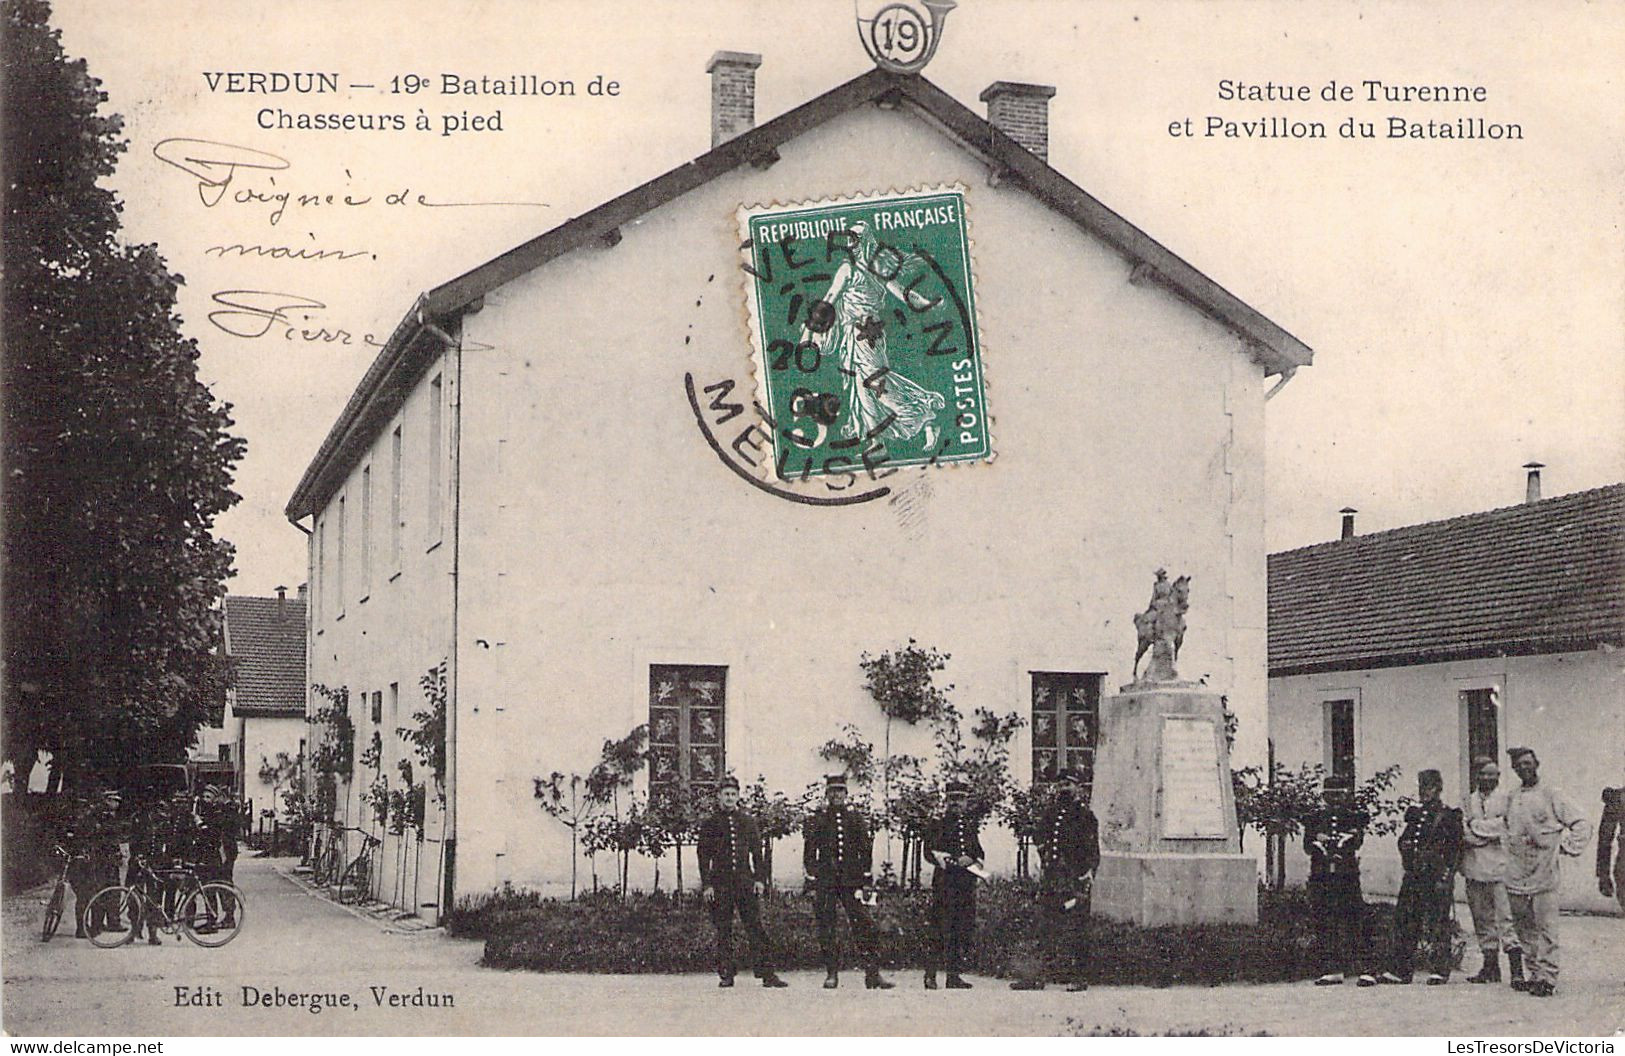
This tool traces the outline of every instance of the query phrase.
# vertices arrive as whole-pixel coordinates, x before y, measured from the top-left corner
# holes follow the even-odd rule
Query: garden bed
[[[558,972],[625,973],[714,972],[714,930],[698,894],[634,893],[624,901],[607,892],[571,901],[546,900],[528,892],[511,891],[461,901],[445,922],[452,934],[485,939],[484,963],[490,967]],[[1309,979],[1320,969],[1307,901],[1302,891],[1260,891],[1258,926],[1196,925],[1145,928],[1095,919],[1091,982],[1109,985],[1213,985],[1236,982],[1274,982]],[[967,971],[1008,978],[1038,944],[1041,922],[1029,882],[995,880],[979,891],[977,936]],[[775,948],[775,965],[784,970],[822,967],[810,894],[776,890],[763,898],[763,921]],[[890,969],[919,969],[926,963],[926,891],[884,893],[875,915],[884,937],[886,966]],[[1383,949],[1393,907],[1383,902],[1366,906],[1367,949]],[[848,966],[856,966],[855,951],[843,924],[843,946]],[[739,958],[746,957],[741,927],[735,927]]]

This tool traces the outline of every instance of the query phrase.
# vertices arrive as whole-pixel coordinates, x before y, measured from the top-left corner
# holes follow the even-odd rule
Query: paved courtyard
[[[1012,993],[999,981],[972,976],[972,992],[922,991],[917,974],[892,973],[900,988],[885,993],[863,991],[860,974],[847,975],[836,992],[820,989],[821,975],[789,972],[790,989],[765,991],[742,975],[739,988],[719,992],[712,977],[547,975],[480,968],[481,944],[449,938],[437,930],[403,933],[314,896],[278,872],[271,861],[244,857],[237,876],[250,901],[245,931],[228,946],[213,951],[182,943],[103,950],[63,935],[43,945],[37,933],[45,888],[4,900],[3,1027],[12,1035],[651,1034],[1053,1035],[1073,1029],[1130,1030],[1145,1034],[1197,1030],[1294,1035],[1611,1035],[1625,1031],[1625,918],[1566,917],[1561,921],[1564,972],[1557,997],[1545,1000],[1455,981],[1449,987],[1317,988],[1304,984],[1164,988],[1100,987],[1085,993]],[[244,988],[261,993],[348,995],[350,1006],[312,1012],[302,1007],[243,1007]],[[219,1003],[176,1006],[177,988]]]

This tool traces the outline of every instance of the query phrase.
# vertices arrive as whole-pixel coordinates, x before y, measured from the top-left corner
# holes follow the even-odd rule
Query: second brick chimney
[[[755,72],[762,62],[760,54],[726,51],[717,51],[705,66],[712,82],[711,143],[713,148],[754,128]]]
[[[1345,507],[1338,511],[1342,514],[1341,538],[1346,540],[1355,537],[1355,516],[1359,511],[1351,507]]]
[[[998,81],[990,85],[980,93],[979,99],[987,103],[989,123],[1042,160],[1047,161],[1049,100],[1057,93],[1054,86]]]

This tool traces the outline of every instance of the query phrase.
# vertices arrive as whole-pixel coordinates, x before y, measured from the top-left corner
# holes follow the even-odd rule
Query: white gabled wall
[[[588,769],[603,741],[647,720],[647,665],[663,661],[728,665],[728,766],[747,782],[759,774],[793,794],[828,768],[815,749],[851,720],[879,740],[880,716],[861,688],[858,658],[914,639],[950,652],[954,697],[967,717],[976,706],[1030,714],[1030,670],[1105,671],[1107,693],[1128,680],[1136,641],[1131,616],[1146,604],[1155,567],[1195,577],[1182,674],[1228,692],[1242,723],[1237,765],[1264,760],[1263,376],[1235,336],[1158,284],[1130,284],[1131,264],[1009,182],[989,187],[984,164],[911,114],[862,107],[783,146],[775,166],[731,172],[628,225],[618,246],[585,246],[491,293],[466,320],[463,404],[458,736],[459,890],[466,894],[507,881],[557,890],[569,877],[567,833],[536,807],[532,777]],[[701,387],[730,378],[747,400],[753,386],[734,214],[739,205],[959,182],[966,185],[995,463],[897,475],[883,481],[924,515],[906,524],[898,500],[816,510],[761,494],[725,470],[700,436],[684,390],[685,372]],[[901,731],[897,751],[930,752],[924,731]],[[779,878],[797,874],[798,843],[779,847]],[[1025,781],[1031,749],[1025,731],[1015,745],[1015,772]],[[725,445],[745,422],[742,417],[718,430]],[[996,840],[999,867],[1008,868],[1008,840]]]

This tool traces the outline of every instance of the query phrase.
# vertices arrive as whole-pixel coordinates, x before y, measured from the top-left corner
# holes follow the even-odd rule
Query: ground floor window
[[[1033,748],[1032,761],[1032,779],[1035,787],[1055,780],[1060,768],[1067,767],[1077,769],[1084,775],[1085,797],[1092,788],[1094,756],[1098,735],[1099,706],[1104,673],[1033,671],[1031,675]]]
[[[1483,756],[1499,762],[1500,745],[1499,730],[1499,693],[1495,687],[1460,689],[1458,695],[1466,746],[1465,773],[1468,777],[1467,783],[1470,788],[1473,760]]]
[[[1357,772],[1356,714],[1356,702],[1353,698],[1326,699],[1323,703],[1325,714],[1325,756],[1324,763],[1328,775],[1349,782],[1355,781]]]
[[[725,715],[727,667],[714,665],[658,664],[650,665],[649,717],[650,771],[650,797],[684,790],[713,791],[725,770]]]

